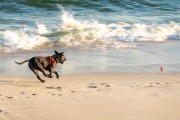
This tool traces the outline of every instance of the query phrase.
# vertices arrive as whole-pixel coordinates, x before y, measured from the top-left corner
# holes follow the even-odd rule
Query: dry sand
[[[82,74],[80,75],[64,75],[59,78],[61,79],[51,79],[45,78],[47,83],[41,83],[35,78],[22,78],[4,77],[0,77],[0,120],[180,120],[180,74]]]

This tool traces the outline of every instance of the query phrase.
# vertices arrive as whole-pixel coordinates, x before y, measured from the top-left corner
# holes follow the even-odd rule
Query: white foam
[[[37,30],[38,34],[42,34],[41,35],[49,33],[49,32],[46,27],[46,25],[38,23],[36,23],[37,27]]]
[[[44,44],[44,43],[49,41],[48,39],[39,35],[29,35],[22,31],[12,31],[6,30],[4,33],[4,39],[5,39],[3,48],[6,52],[10,52],[21,49],[22,50],[30,50],[34,48],[36,46]]]
[[[101,23],[96,20],[81,20],[75,19],[72,13],[65,11],[62,7],[61,9],[62,13],[60,18],[63,22],[55,26],[59,27],[55,29],[59,31],[55,31],[54,28],[50,32],[47,28],[53,27],[39,23],[35,24],[38,26],[35,28],[30,28],[27,26],[20,30],[14,30],[16,31],[8,30],[4,31],[0,33],[1,36],[4,36],[4,39],[0,41],[0,49],[4,51],[9,51],[9,52],[20,49],[25,50],[31,50],[37,46],[42,45],[47,42],[52,42],[47,37],[42,35],[49,34],[53,34],[53,32],[61,32],[66,34],[60,34],[60,38],[59,43],[62,45],[70,47],[75,47],[81,49],[105,49],[112,48],[116,49],[123,48],[132,48],[137,47],[139,41],[157,41],[176,40],[180,40],[180,24],[172,21],[168,23],[160,24],[150,24],[136,23],[132,24],[130,23],[122,22],[107,24]]]
[[[70,14],[64,11],[61,17],[62,19],[61,30],[67,30],[65,31],[72,30],[76,30],[77,32],[69,34],[63,37],[61,37],[60,42],[62,44],[66,45],[66,46],[82,48],[82,49],[87,48],[94,48],[96,49],[101,48],[99,49],[114,48],[131,47],[135,47],[135,44],[123,43],[120,41],[115,41],[110,38],[115,35],[111,35],[111,33],[112,29],[105,24],[102,24],[97,21],[94,20],[90,21],[79,21],[74,18],[73,15]]]
[[[61,16],[62,22],[61,26],[61,30],[69,31],[72,30],[76,31],[69,34],[60,38],[60,43],[67,46],[71,47],[86,48],[98,48],[102,49],[113,48],[117,48],[136,47],[137,41],[164,41],[175,38],[176,39],[180,39],[179,32],[180,34],[180,28],[179,24],[175,22],[171,22],[167,24],[146,24],[138,23],[132,24],[123,22],[108,24],[102,24],[95,20],[85,21],[81,21],[74,18],[73,15],[63,10],[63,14]]]
[[[35,48],[36,46],[40,46],[47,42],[49,42],[49,39],[43,36],[42,35],[42,34],[46,34],[49,33],[49,32],[46,27],[47,26],[39,23],[36,23],[37,27],[35,28],[33,28],[25,26],[21,29],[12,31],[13,30],[7,30],[2,32],[1,34],[4,38],[5,39],[1,41],[0,47],[1,51],[6,52],[12,52],[18,50],[31,50]]]

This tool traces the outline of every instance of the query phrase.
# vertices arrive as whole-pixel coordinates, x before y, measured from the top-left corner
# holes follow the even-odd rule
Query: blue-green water
[[[67,73],[73,73],[78,66],[76,63],[80,60],[74,58],[77,54],[83,58],[79,61],[85,63],[78,65],[82,68],[82,72],[90,70],[90,72],[107,72],[111,71],[116,72],[153,72],[153,69],[159,70],[159,66],[163,65],[168,66],[170,72],[180,72],[180,66],[179,56],[180,50],[180,0],[99,0],[95,1],[89,0],[85,0],[81,1],[77,0],[0,0],[0,54],[6,54],[10,56],[19,52],[44,51],[43,54],[50,50],[56,48],[60,50],[67,51],[68,55],[71,61],[64,69]],[[89,64],[85,58],[94,59]],[[88,54],[81,53],[83,51]],[[1,65],[2,69],[5,66]],[[95,51],[96,55],[93,56]]]

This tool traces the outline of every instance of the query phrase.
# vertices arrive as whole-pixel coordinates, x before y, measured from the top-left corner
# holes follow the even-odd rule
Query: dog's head
[[[64,55],[64,52],[60,52],[60,53],[55,50],[54,50],[56,57],[56,61],[59,63],[63,64],[64,62],[65,60],[66,62],[66,59]]]

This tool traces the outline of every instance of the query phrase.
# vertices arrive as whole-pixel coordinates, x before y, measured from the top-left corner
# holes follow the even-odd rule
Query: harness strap
[[[53,65],[54,62],[55,66],[57,65],[56,61],[50,56],[48,56],[49,60],[50,60],[50,64]]]

